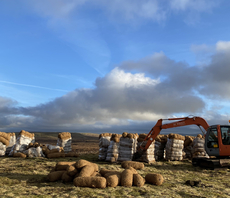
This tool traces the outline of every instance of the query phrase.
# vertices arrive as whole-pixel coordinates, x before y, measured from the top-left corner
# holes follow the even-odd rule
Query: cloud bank
[[[191,114],[204,117],[212,124],[218,124],[213,120],[217,118],[220,123],[227,118],[229,114],[220,113],[223,104],[217,102],[220,99],[227,102],[230,98],[229,76],[230,70],[230,58],[229,42],[220,41],[216,45],[216,50],[210,59],[210,63],[203,67],[197,66],[190,66],[184,62],[177,62],[169,58],[163,53],[156,53],[137,61],[128,61],[124,62],[103,77],[97,78],[93,89],[77,89],[51,101],[51,102],[32,107],[17,107],[17,102],[7,98],[0,97],[0,110],[1,131],[21,130],[46,131],[64,130],[73,131],[88,131],[92,130],[99,131],[129,130],[142,131],[140,130],[148,131],[150,124],[153,126],[155,121],[161,118],[166,118],[181,115],[187,116]]]

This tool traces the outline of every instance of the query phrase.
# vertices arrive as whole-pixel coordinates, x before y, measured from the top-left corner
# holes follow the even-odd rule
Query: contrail
[[[22,86],[30,87],[44,89],[58,91],[65,92],[69,92],[69,90],[56,89],[45,87],[38,86],[25,84],[16,83],[7,81],[0,81],[0,82],[10,84]]]

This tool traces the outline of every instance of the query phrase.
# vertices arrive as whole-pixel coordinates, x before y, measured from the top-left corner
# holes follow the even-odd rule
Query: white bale
[[[110,143],[110,138],[112,137],[108,136],[104,136],[106,137],[101,137],[99,140],[99,147],[108,147]]]
[[[46,146],[49,150],[58,149],[60,153],[61,146],[60,148],[60,146],[56,146],[48,144],[46,144]]]
[[[36,147],[32,147],[28,149],[28,155],[27,153],[28,157],[32,158],[37,157],[45,157],[45,156],[42,151],[42,148],[40,147],[34,148]]]
[[[6,149],[6,145],[4,145],[1,141],[0,144],[0,156],[5,156]]]
[[[137,138],[121,137],[120,139],[119,156],[118,161],[131,161],[133,157],[133,155],[137,150]]]
[[[119,144],[121,143],[117,142],[114,142],[113,140],[109,142],[111,143],[110,144],[107,151],[107,155],[105,160],[108,161],[112,162],[116,162],[118,158],[119,154]]]
[[[72,138],[71,138],[65,140],[58,138],[57,142],[57,146],[63,147],[63,148],[65,152],[69,152],[72,151]]]
[[[183,159],[183,152],[184,144],[184,140],[171,139],[167,139],[166,148],[165,146],[166,151],[166,155],[165,156],[166,160],[177,161],[179,161]]]

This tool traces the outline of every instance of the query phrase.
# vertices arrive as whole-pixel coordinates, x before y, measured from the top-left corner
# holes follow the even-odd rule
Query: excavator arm
[[[143,151],[147,150],[151,144],[155,139],[157,135],[161,132],[162,129],[166,129],[171,128],[184,126],[191,125],[196,125],[199,127],[201,126],[207,131],[209,127],[208,123],[202,118],[200,117],[196,117],[188,118],[190,117],[185,117],[183,118],[175,118],[163,119],[159,119],[156,124],[150,131],[144,140],[145,141],[147,141],[145,147],[140,146],[138,153],[135,158],[138,158],[142,155]],[[170,123],[166,124],[162,124],[163,120],[167,120],[171,121],[175,120],[175,122]]]

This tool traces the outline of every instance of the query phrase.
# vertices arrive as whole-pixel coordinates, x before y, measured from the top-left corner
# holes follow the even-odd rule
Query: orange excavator
[[[199,117],[182,117],[184,118],[179,118],[159,119],[154,127],[150,131],[146,137],[144,141],[148,141],[144,147],[140,146],[138,150],[134,155],[133,159],[136,160],[142,156],[143,152],[147,150],[151,144],[155,139],[162,129],[165,129],[190,125],[196,125],[200,128],[202,132],[205,137],[205,142],[204,147],[206,152],[210,158],[200,158],[202,157],[193,158],[192,163],[195,166],[199,166],[213,169],[221,167],[230,167],[230,158],[229,160],[230,152],[230,125],[215,125],[209,126],[207,122],[203,118]],[[162,124],[163,120],[175,121],[167,124]],[[205,130],[203,132],[202,128]]]

